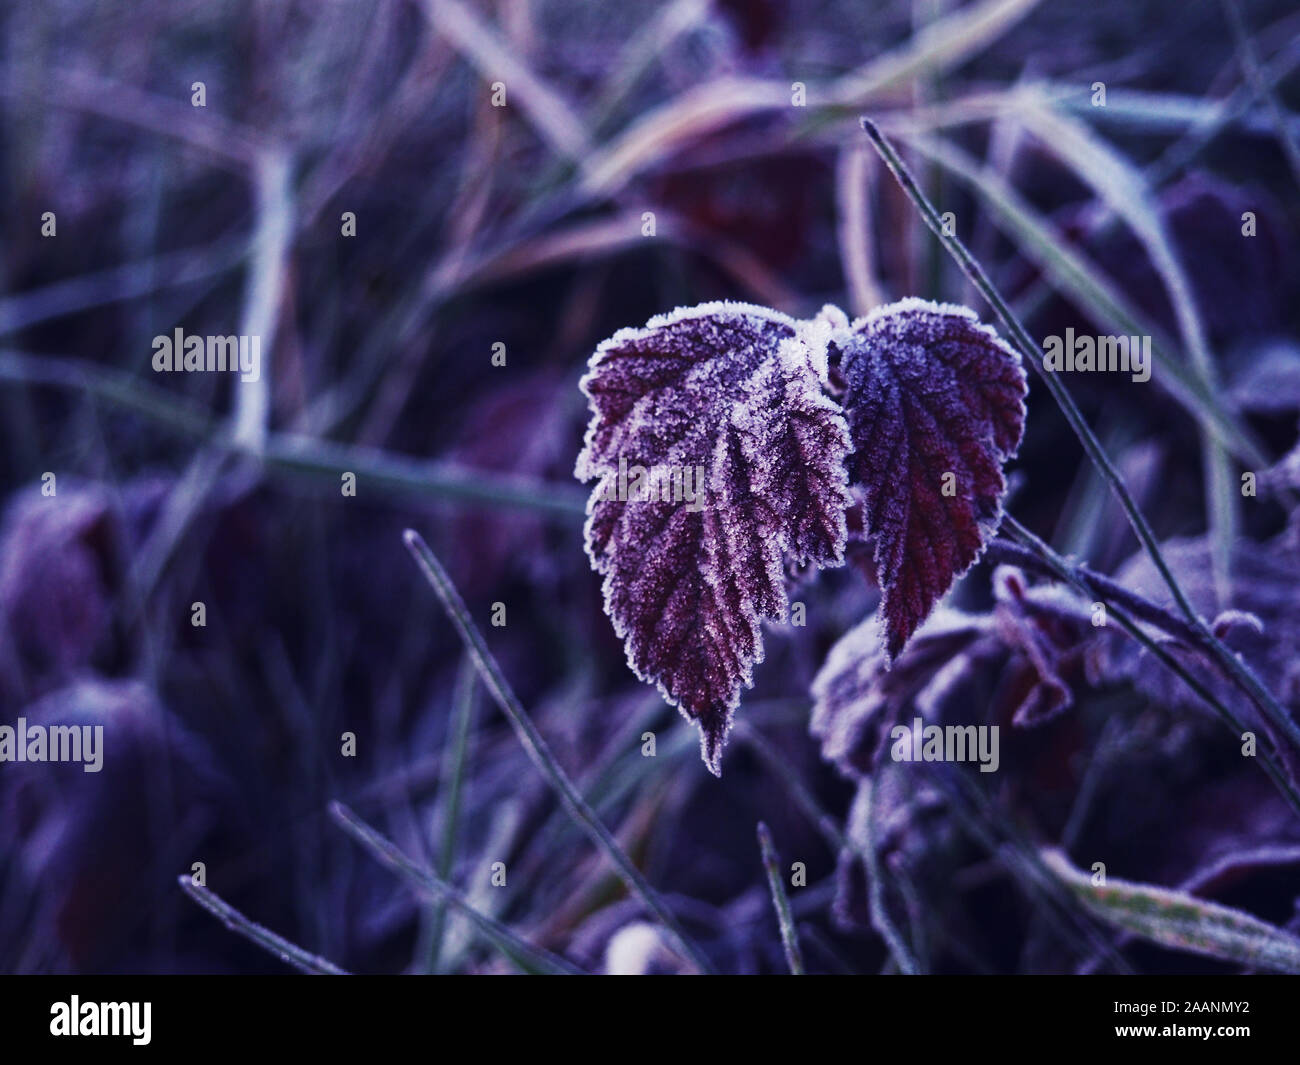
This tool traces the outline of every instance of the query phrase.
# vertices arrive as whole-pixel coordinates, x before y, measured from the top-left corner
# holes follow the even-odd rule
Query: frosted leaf
[[[581,481],[597,481],[588,504],[586,548],[595,569],[604,576],[605,607],[640,679],[656,682],[667,699],[701,727],[702,755],[711,771],[720,775],[720,755],[742,687],[752,685],[752,666],[763,659],[761,619],[784,619],[788,608],[783,562],[841,565],[846,536],[848,430],[837,405],[821,392],[830,327],[824,322],[802,324],[778,312],[747,304],[717,301],[654,318],[642,329],[624,329],[598,347],[581,385],[594,411],[575,473]]]
[[[1001,465],[1016,452],[1024,428],[1026,383],[1018,355],[967,308],[908,299],[878,309],[834,337],[846,386],[843,401],[855,453],[849,461],[852,479],[864,488],[865,536],[871,548],[882,599],[878,614],[891,660],[950,587],[978,558],[999,524],[1005,484]]]

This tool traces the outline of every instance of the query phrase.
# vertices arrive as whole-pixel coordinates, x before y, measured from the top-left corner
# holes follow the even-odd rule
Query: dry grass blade
[[[1067,117],[1045,105],[1031,88],[1022,92],[1019,117],[1047,150],[1058,157],[1128,224],[1143,245],[1172,302],[1192,368],[1210,392],[1218,391],[1217,372],[1190,280],[1161,219],[1150,190],[1139,170],[1077,120]],[[1205,455],[1204,478],[1207,510],[1214,543],[1215,584],[1221,606],[1232,600],[1230,562],[1237,525],[1235,478],[1222,446],[1206,428],[1201,430]]]
[[[795,927],[789,900],[784,886],[777,856],[768,827],[762,821],[757,824],[757,833],[763,863],[780,930],[784,952],[791,975],[805,975],[805,969],[797,931]]]
[[[900,135],[913,148],[972,185],[1003,230],[1018,243],[1020,252],[1042,269],[1059,292],[1092,313],[1098,321],[1129,335],[1152,336],[1153,357],[1160,372],[1152,379],[1202,424],[1209,426],[1220,443],[1244,461],[1262,468],[1271,462],[1252,431],[1220,406],[1219,398],[1186,365],[1171,357],[1172,341],[1136,309],[1096,263],[1064,241],[1054,226],[1004,180],[950,143],[905,132]]]
[[[177,882],[189,897],[220,920],[227,927],[298,970],[309,975],[350,975],[345,971],[326,959],[305,950],[245,916],[206,887],[196,885],[190,875],[180,875]]]
[[[487,82],[505,80],[507,94],[512,94],[532,121],[539,133],[557,154],[570,159],[585,158],[590,149],[583,122],[563,98],[529,67],[523,58],[475,15],[471,9],[456,0],[426,0],[423,6],[430,21],[476,68]]]
[[[1300,973],[1300,939],[1249,914],[1171,889],[1110,878],[1095,884],[1090,876],[1072,866],[1059,850],[1043,851],[1043,862],[1096,917],[1168,948],[1193,952],[1248,966],[1288,973]]]
[[[836,179],[838,215],[838,245],[851,307],[855,316],[861,316],[887,301],[871,263],[872,229],[870,210],[870,196],[875,159],[862,145],[850,145],[841,149],[837,158]]]
[[[1040,0],[986,0],[982,3],[968,5],[917,32],[906,44],[872,61],[838,80],[827,95],[835,106],[848,108],[859,107],[881,91],[920,75],[942,73],[981,51],[1029,13]]]
[[[265,446],[269,427],[274,337],[285,286],[285,262],[293,229],[292,171],[289,158],[281,151],[267,151],[259,156],[254,169],[257,219],[245,289],[241,336],[261,338],[261,357],[259,371],[255,378],[242,380],[236,390],[232,433],[235,443],[256,452]]]
[[[756,78],[723,78],[688,91],[649,112],[611,142],[597,151],[583,163],[581,187],[582,194],[592,199],[614,194],[648,165],[666,161],[683,145],[708,133],[763,111],[779,110],[790,105],[791,93],[787,84]]]

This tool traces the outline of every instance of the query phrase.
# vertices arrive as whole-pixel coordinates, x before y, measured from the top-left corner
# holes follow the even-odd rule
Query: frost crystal
[[[909,299],[877,309],[834,338],[847,388],[844,400],[854,451],[849,469],[865,493],[866,540],[871,545],[882,598],[879,613],[888,655],[892,660],[951,585],[976,561],[999,524],[1005,484],[1001,465],[1017,451],[1024,425],[1026,381],[1017,353],[965,308]]]
[[[594,412],[575,471],[580,481],[597,481],[589,500],[585,548],[604,581],[605,608],[626,647],[630,666],[700,726],[703,758],[715,775],[741,687],[752,685],[752,667],[764,657],[760,622],[787,616],[786,569],[844,562],[851,480],[863,486],[862,536],[873,551],[885,637],[880,663],[886,667],[953,582],[976,560],[997,524],[1005,485],[1001,466],[1019,445],[1024,419],[1025,378],[1016,353],[964,308],[905,299],[853,323],[831,305],[805,323],[756,305],[718,301],[654,318],[644,328],[623,330],[599,346],[581,385]]]
[[[667,699],[700,726],[703,759],[715,775],[742,685],[752,685],[752,666],[763,659],[761,619],[783,620],[788,608],[783,565],[787,555],[799,564],[841,565],[846,537],[848,429],[837,405],[822,392],[829,328],[796,321],[775,311],[742,303],[716,302],[653,318],[644,329],[622,330],[599,347],[581,384],[594,412],[575,471],[581,481],[597,480],[588,504],[586,547],[595,569],[604,576],[605,607],[639,678],[656,682]],[[620,479],[634,469],[706,470],[703,506],[667,490],[637,496],[621,490]]]

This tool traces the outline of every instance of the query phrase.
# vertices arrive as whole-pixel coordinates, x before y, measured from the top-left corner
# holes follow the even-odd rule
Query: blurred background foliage
[[[782,867],[804,862],[808,886],[789,890],[810,971],[894,971],[1033,972],[1099,967],[1199,972],[1232,964],[1125,938],[1037,880],[1034,846],[1063,845],[1079,867],[1201,893],[1295,930],[1300,850],[1296,820],[1215,722],[1129,682],[1070,674],[1075,706],[1046,726],[1005,736],[1000,772],[930,783],[882,771],[877,899],[907,945],[891,951],[867,907],[866,872],[838,854],[859,787],[824,760],[808,729],[811,681],[830,646],[874,609],[875,592],[849,567],[805,588],[807,628],[774,631],[718,782],[698,762],[695,731],[629,672],[580,544],[584,493],[571,476],[587,415],[576,381],[600,339],[675,306],[732,297],[806,316],[831,301],[856,314],[906,294],[966,302],[990,317],[866,145],[856,118],[871,114],[1037,337],[1075,331],[1153,335],[1160,359],[1148,384],[1076,375],[1068,383],[1162,537],[1204,537],[1221,607],[1244,596],[1232,555],[1286,534],[1287,495],[1239,496],[1241,471],[1266,472],[1295,445],[1300,379],[1296,246],[1300,239],[1300,12],[1287,0],[1220,3],[686,0],[593,5],[566,0],[182,0],[130,3],[16,0],[0,12],[0,718],[106,724],[106,767],[0,765],[0,967],[7,971],[280,971],[282,964],[229,933],[177,891],[175,877],[203,861],[211,889],[266,926],[356,972],[498,971],[515,965],[463,921],[416,897],[336,830],[325,811],[338,798],[504,925],[586,968],[672,970],[683,967],[551,795],[466,667],[459,642],[400,542],[404,527],[420,528],[445,562],[511,683],[572,777],[720,971],[767,972],[786,966],[753,828],[768,823]],[[1036,382],[1010,509],[1055,546],[1114,572],[1136,545],[1061,417]],[[152,373],[152,337],[261,334],[262,381]],[[953,596],[968,611],[991,609],[990,566],[979,566]],[[965,719],[996,721],[997,691]],[[507,887],[490,886],[492,862],[507,863]],[[40,495],[43,472],[57,474],[57,497]]]

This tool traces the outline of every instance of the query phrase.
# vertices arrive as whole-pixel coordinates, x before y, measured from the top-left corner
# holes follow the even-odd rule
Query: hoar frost
[[[844,562],[851,480],[865,493],[866,539],[874,550],[888,655],[895,654],[956,578],[978,558],[1000,512],[1003,462],[1014,453],[1023,425],[1024,376],[1016,354],[966,309],[907,299],[854,322],[830,305],[809,322],[750,304],[717,301],[655,317],[642,329],[624,329],[597,347],[581,385],[594,412],[574,471],[581,481],[594,481],[585,529],[587,553],[603,581],[605,609],[626,647],[629,665],[700,727],[703,759],[715,775],[742,687],[753,686],[753,666],[763,660],[761,622],[787,618],[786,564],[836,566]],[[651,491],[628,492],[631,470],[657,470]],[[832,366],[847,380],[844,396],[832,399]],[[959,491],[942,491],[937,472],[948,472]]]

